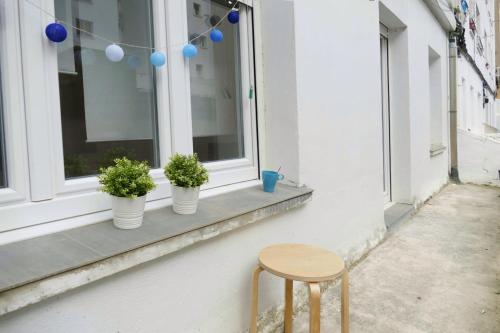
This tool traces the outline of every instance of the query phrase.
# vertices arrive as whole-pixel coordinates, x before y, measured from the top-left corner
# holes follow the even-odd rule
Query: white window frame
[[[0,85],[2,101],[0,108],[3,117],[5,154],[7,171],[7,187],[0,189],[0,215],[3,206],[28,199],[27,166],[26,144],[23,93],[23,86],[18,74],[22,72],[21,65],[21,58],[19,34],[18,7],[16,1],[0,0]]]
[[[255,87],[254,76],[249,74],[254,73],[253,50],[253,28],[251,16],[251,7],[241,5],[239,26],[240,36],[240,60],[242,69],[247,68],[241,72],[242,106],[245,158],[204,163],[210,173],[210,182],[201,189],[212,188],[238,182],[253,180],[258,178],[257,144],[256,125],[256,111],[255,98],[248,98],[248,92]],[[169,25],[167,29],[172,45],[179,45],[170,50],[168,57],[170,61],[169,70],[172,76],[172,81],[183,83],[171,88],[171,99],[173,142],[174,151],[182,153],[189,153],[193,152],[192,123],[191,112],[184,112],[191,109],[189,62],[184,59],[180,51],[187,41],[188,32],[187,11],[187,0],[175,0],[167,2],[167,12],[178,13],[177,21],[172,19],[177,15],[170,15]]]
[[[44,27],[54,20],[23,0],[19,0],[17,4],[9,0],[0,0],[19,11],[9,17],[20,21],[10,25],[22,28],[16,33],[10,33],[12,39],[2,43],[2,49],[10,50],[4,43],[12,44],[21,39],[19,49],[23,67],[16,74],[23,72],[22,79],[24,94],[25,116],[26,127],[25,140],[20,140],[18,145],[10,150],[18,152],[27,151],[28,160],[21,179],[29,179],[30,197],[24,196],[18,197],[22,204],[8,206],[0,215],[5,222],[0,224],[0,232],[55,221],[95,214],[95,218],[85,218],[88,223],[102,221],[102,213],[110,210],[110,203],[105,194],[97,191],[99,184],[96,176],[65,180],[58,78],[57,48],[49,43],[43,35]],[[193,149],[192,136],[189,61],[182,56],[182,47],[188,42],[187,0],[170,0],[166,1],[152,1],[155,45],[175,45],[167,51],[167,67],[156,71],[158,135],[160,150],[160,168],[152,170],[151,174],[158,185],[157,189],[148,195],[148,202],[163,202],[171,196],[170,186],[162,170],[172,152],[191,153]],[[252,10],[250,6],[240,5],[240,35],[242,76],[242,111],[244,119],[244,158],[206,163],[210,173],[210,182],[202,190],[258,179],[257,124],[255,98],[246,98],[250,89],[255,87],[254,76]],[[54,0],[29,0],[50,12],[54,14]],[[241,2],[251,6],[251,0]],[[8,91],[7,96],[15,96]]]
[[[70,179],[65,178],[61,119],[59,90],[59,86],[51,85],[51,96],[55,107],[50,111],[55,133],[59,133],[54,138],[53,145],[58,148],[55,151],[56,171],[54,176],[56,180],[56,186],[55,195],[64,195],[88,191],[94,192],[99,186],[97,176],[93,176]],[[169,80],[167,71],[158,70],[156,73],[156,102],[157,116],[158,136],[158,143],[161,148],[159,152],[160,161],[160,165],[164,164],[171,152],[170,139],[170,123],[168,115],[169,105],[168,106],[169,92],[168,88]],[[154,40],[155,45],[165,45],[166,34],[165,31],[165,13],[163,1],[152,1],[153,11],[153,18]],[[148,200],[155,200],[171,193],[164,186],[165,180],[161,169],[155,169],[150,172],[154,180],[160,185],[157,190],[149,195]],[[51,73],[55,72],[57,77],[57,55],[52,61],[52,68],[49,69]],[[158,110],[165,110],[163,113]],[[94,203],[89,203],[89,205],[94,205]]]

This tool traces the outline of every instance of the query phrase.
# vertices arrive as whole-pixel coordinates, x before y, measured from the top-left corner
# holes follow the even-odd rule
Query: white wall
[[[393,173],[396,172],[393,182],[396,198],[400,202],[418,203],[423,201],[447,181],[448,177],[448,149],[444,153],[430,158],[430,150],[432,142],[430,95],[429,62],[429,48],[433,49],[434,57],[439,57],[433,65],[441,67],[441,100],[439,104],[441,111],[441,141],[444,146],[448,147],[448,102],[449,91],[448,80],[448,49],[447,34],[439,24],[423,1],[411,1],[403,2],[395,0],[383,0],[383,14],[382,21],[391,28],[390,35],[390,41],[397,52],[391,52],[392,60],[392,81],[391,102],[394,107],[391,108],[391,135],[393,139]],[[407,54],[407,60],[399,59]]]
[[[262,41],[264,49],[263,56],[263,69],[265,74],[263,77],[265,108],[261,114],[265,117],[264,127],[265,140],[273,144],[265,145],[265,153],[261,156],[262,167],[275,170],[281,166],[286,174],[286,179],[300,184],[300,165],[298,147],[299,141],[297,109],[297,87],[296,68],[295,23],[294,4],[290,1],[274,0],[262,1]],[[257,92],[257,99],[263,95]],[[275,15],[274,20],[269,16]]]
[[[495,97],[492,93],[496,91],[495,74],[495,33],[493,21],[494,21],[494,1],[488,0],[476,0],[475,3],[480,14],[478,19],[475,6],[469,1],[469,12],[465,15],[463,12],[459,17],[462,22],[465,29],[465,34],[464,34],[466,46],[470,59],[463,56],[458,60],[457,81],[458,87],[457,91],[459,104],[458,105],[458,127],[463,130],[476,134],[481,135],[491,131],[498,127],[493,106]],[[470,19],[475,20],[477,29],[474,34],[470,28]],[[483,50],[482,55],[479,49],[478,43],[483,44]],[[483,99],[485,97],[490,101],[483,106]],[[487,85],[483,90],[483,77]],[[476,71],[480,71],[481,75]]]
[[[495,119],[497,127],[496,125],[497,130],[500,126],[500,100],[496,99],[495,102],[494,111],[495,109],[495,116],[494,114],[493,119]]]
[[[457,72],[457,76],[458,114],[458,128],[462,130],[474,133],[480,135],[485,133],[485,125],[487,122],[486,115],[487,109],[483,107],[483,82],[481,78],[477,73],[472,65],[463,57],[458,59]],[[485,91],[490,100],[493,104],[494,99],[488,91]]]
[[[248,326],[251,275],[259,250],[266,245],[282,242],[312,243],[330,249],[351,260],[357,257],[380,240],[385,231],[382,180],[382,160],[379,51],[379,5],[377,1],[337,1],[315,0],[304,1],[264,0],[262,16],[263,68],[265,105],[259,116],[265,117],[265,161],[270,166],[283,163],[283,171],[297,181],[314,188],[313,200],[304,207],[190,248],[186,250],[6,316],[0,322],[0,332],[148,332],[240,332]],[[430,112],[428,102],[428,49],[430,45],[443,59],[443,92],[448,92],[446,81],[447,37],[422,1],[386,0],[385,5],[406,24],[407,29],[392,31],[399,36],[403,51],[398,55],[408,60],[396,59],[403,67],[399,73],[401,87],[407,87],[402,98],[394,100],[395,110],[407,127],[407,141],[397,156],[403,156],[400,178],[410,184],[405,199],[414,202],[423,200],[447,181],[447,153],[430,159]],[[283,281],[262,274],[261,310],[283,303]],[[447,136],[447,94],[443,93],[443,142]]]
[[[490,87],[495,91],[495,34],[493,20],[494,22],[494,1],[490,0],[477,0],[473,1],[467,0],[469,4],[469,12],[461,18],[464,18],[465,38],[468,53],[476,64]],[[475,34],[471,33],[469,21],[471,17],[476,23],[476,30]],[[483,54],[480,53],[478,43],[479,38],[483,47]],[[479,18],[472,4],[470,3],[475,3],[479,11]]]
[[[459,158],[459,174],[461,182],[469,183],[484,184],[500,186],[499,174],[500,168],[500,136],[492,137],[475,135],[461,130],[458,132]]]

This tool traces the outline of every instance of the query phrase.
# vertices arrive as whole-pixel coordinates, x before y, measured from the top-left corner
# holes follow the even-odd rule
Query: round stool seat
[[[267,247],[262,250],[259,255],[259,263],[263,268],[271,273],[289,280],[308,282],[319,282],[333,280],[343,272],[345,268],[344,262],[340,257],[333,253],[318,247],[300,244],[279,244]]]

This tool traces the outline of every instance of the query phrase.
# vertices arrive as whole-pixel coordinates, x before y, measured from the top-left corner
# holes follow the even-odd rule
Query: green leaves
[[[116,165],[100,169],[99,181],[102,186],[102,191],[118,197],[135,198],[145,195],[156,187],[155,183],[149,174],[150,169],[147,162],[142,162],[130,160],[124,157],[113,160]],[[187,155],[175,154],[171,158],[169,163],[164,170],[166,176],[172,184],[181,187],[198,187],[208,182],[208,173],[206,169],[200,162],[196,154],[192,155]]]
[[[99,183],[103,185],[101,189],[102,191],[118,197],[135,198],[145,195],[156,187],[149,173],[150,168],[147,162],[131,161],[125,157],[114,160],[115,166],[100,169]]]
[[[188,187],[192,188],[200,186],[208,182],[208,173],[205,167],[199,161],[197,154],[189,155],[175,154],[170,159],[170,161],[167,165],[164,170],[165,175],[173,185],[181,187]]]

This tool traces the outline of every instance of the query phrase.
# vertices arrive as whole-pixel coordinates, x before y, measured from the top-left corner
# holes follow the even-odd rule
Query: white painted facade
[[[467,131],[459,130],[458,142],[460,149],[459,160],[460,180],[465,183],[483,184],[493,186],[500,186],[500,134],[476,135]]]
[[[311,243],[337,252],[351,263],[381,240],[386,230],[384,222],[383,163],[380,34],[380,22],[387,28],[390,131],[390,201],[419,205],[448,182],[448,90],[448,33],[429,8],[441,5],[437,0],[330,1],[322,0],[253,0],[255,48],[255,61],[260,165],[266,169],[282,165],[290,184],[305,184],[315,190],[312,201],[304,207],[194,246],[183,251],[10,314],[0,319],[1,333],[49,332],[242,332],[248,327],[251,273],[260,249],[270,244],[284,242]],[[261,280],[261,309],[270,309],[283,303],[283,282],[264,274]],[[6,242],[72,226],[63,220],[52,224],[5,232],[0,236]],[[169,9],[185,12],[185,0],[169,0]],[[238,184],[205,191],[205,195],[234,189]],[[430,151],[434,144],[445,148],[441,153],[431,157]],[[176,57],[168,67],[180,66],[187,70]],[[150,208],[169,203],[166,199],[150,204]],[[82,224],[96,222],[82,217],[78,222]],[[109,217],[109,212],[101,212],[101,219]],[[7,215],[0,215],[0,223],[6,221]]]
[[[458,128],[479,135],[497,131],[500,125],[497,121],[495,102],[496,85],[495,78],[495,26],[494,1],[488,0],[467,0],[468,8],[465,12],[459,1],[454,1],[460,12],[458,16],[465,30],[464,35],[466,48],[458,50],[460,55],[457,66]]]

